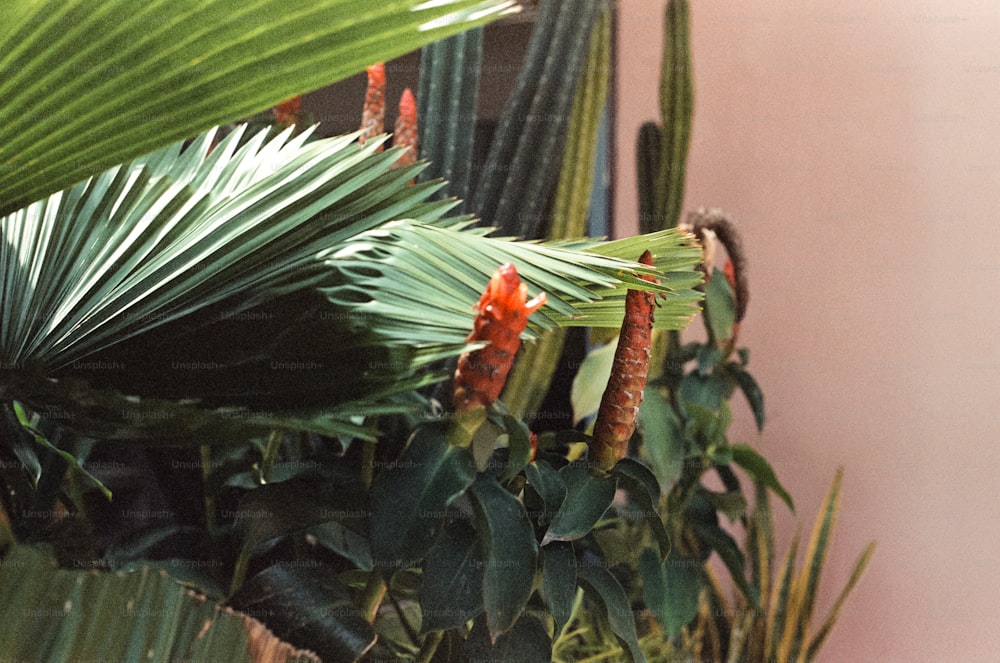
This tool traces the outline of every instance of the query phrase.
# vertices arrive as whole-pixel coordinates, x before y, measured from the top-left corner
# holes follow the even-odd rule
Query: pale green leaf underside
[[[225,0],[44,0],[4,3],[0,33],[0,213],[9,212],[108,168],[180,139],[267,108],[288,97],[314,90],[363,70],[365,66],[399,56],[434,41],[487,22],[517,7],[511,0],[380,0],[248,0],[236,3]]]

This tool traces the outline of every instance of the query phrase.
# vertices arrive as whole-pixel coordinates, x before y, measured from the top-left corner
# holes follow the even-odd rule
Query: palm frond
[[[487,236],[488,229],[469,228],[460,223],[428,225],[400,220],[356,237],[330,256],[329,263],[343,275],[343,284],[325,290],[332,302],[367,318],[373,332],[388,342],[422,349],[460,347],[472,326],[471,310],[494,270],[505,262],[513,262],[531,294],[544,290],[550,302],[532,317],[526,336],[530,338],[540,330],[573,325],[620,326],[624,313],[625,292],[631,287],[662,293],[663,303],[657,314],[657,327],[674,328],[685,326],[697,309],[698,294],[691,289],[701,281],[693,267],[700,259],[700,250],[686,234],[674,230],[612,242],[581,239],[546,243],[513,241]],[[646,267],[624,256],[638,256],[646,247],[655,253],[655,268]],[[636,276],[651,273],[658,275],[660,283],[652,284]]]
[[[241,313],[276,298],[323,282],[326,271],[316,257],[322,250],[400,215],[418,214],[427,221],[438,217],[450,207],[449,201],[425,206],[422,201],[438,184],[406,186],[416,169],[389,170],[400,152],[376,153],[377,140],[361,147],[348,136],[305,143],[306,133],[292,138],[288,130],[267,143],[263,131],[238,148],[242,132],[237,130],[209,153],[214,132],[206,133],[186,149],[177,144],[100,175],[0,219],[0,261],[4,283],[3,319],[0,323],[0,356],[8,366],[32,362],[57,370],[98,351],[211,307],[218,318],[238,319]]]
[[[198,0],[103,0],[99,3],[76,0],[43,0],[36,2],[5,3],[0,29],[0,97],[5,101],[0,109],[0,214],[10,212],[112,166],[184,138],[265,109],[288,97],[314,90],[363,70],[366,65],[400,56],[442,38],[488,22],[518,7],[512,0],[384,0],[375,4],[364,0],[257,0],[247,3]]]
[[[411,348],[381,348],[354,318],[336,315],[314,288],[328,282],[331,272],[318,256],[351,237],[400,216],[436,221],[454,201],[425,202],[440,182],[407,185],[422,166],[391,169],[401,151],[376,152],[380,139],[360,147],[351,136],[311,141],[286,132],[268,141],[264,131],[241,143],[243,130],[237,130],[211,150],[213,131],[187,145],[177,144],[106,172],[0,219],[0,271],[3,315],[0,321],[0,396],[43,409],[59,406],[78,427],[103,438],[158,437],[201,431],[225,439],[273,426],[328,433],[362,432],[338,406],[350,401],[387,406],[395,395],[424,384],[427,378],[414,374]]]

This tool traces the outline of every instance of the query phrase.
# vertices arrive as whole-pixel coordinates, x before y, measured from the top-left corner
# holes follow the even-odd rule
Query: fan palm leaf
[[[384,0],[375,4],[364,0],[250,0],[241,3],[213,0],[43,0],[4,4],[0,36],[0,214],[10,212],[109,168],[181,139],[268,108],[286,98],[323,87],[358,72],[374,62],[392,59],[442,38],[488,22],[518,7],[512,0]]]
[[[469,219],[443,217],[455,201],[427,201],[440,182],[407,185],[422,165],[392,169],[400,150],[377,151],[379,140],[360,145],[350,136],[310,141],[287,131],[269,140],[265,132],[246,138],[238,129],[212,149],[214,131],[186,145],[176,144],[110,170],[0,219],[0,268],[3,318],[0,322],[0,397],[48,411],[57,409],[87,434],[106,439],[229,439],[274,428],[358,434],[355,417],[394,408],[394,398],[443,375],[420,371],[434,360],[463,352],[473,317],[471,311],[492,271],[503,262],[515,261],[529,286],[547,291],[551,304],[538,326],[577,324],[598,303],[603,308],[589,319],[619,325],[625,286],[656,289],[670,296],[664,324],[680,324],[694,312],[696,273],[688,271],[700,255],[687,236],[674,231],[643,239],[600,244],[592,240],[544,244],[485,237],[485,230],[469,228]],[[642,245],[657,251],[671,271],[658,286],[634,276],[651,270],[624,258]]]

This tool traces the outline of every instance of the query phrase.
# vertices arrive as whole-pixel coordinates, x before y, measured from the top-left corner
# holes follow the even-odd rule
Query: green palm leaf
[[[0,213],[10,212],[107,168],[183,138],[267,108],[288,97],[314,90],[360,71],[373,62],[391,59],[437,40],[487,22],[518,7],[510,0],[382,0],[251,0],[240,3],[217,0],[44,0],[4,4],[0,33],[0,175]]]
[[[377,154],[375,142],[361,147],[348,136],[305,143],[307,132],[291,139],[288,131],[267,143],[263,131],[238,148],[243,131],[237,130],[209,153],[214,131],[203,135],[185,150],[178,144],[102,174],[0,219],[0,260],[4,277],[3,320],[0,324],[0,355],[6,364],[41,363],[51,370],[66,367],[94,353],[212,306],[218,319],[240,319],[240,313],[286,294],[322,283],[327,271],[315,256],[330,246],[401,215],[416,215],[428,222],[444,213],[452,203],[423,204],[423,200],[439,183],[407,187],[417,168],[390,170],[399,153],[393,150]]]
[[[407,185],[422,165],[392,170],[399,151],[376,152],[377,140],[360,147],[351,136],[311,141],[284,133],[268,141],[265,131],[247,139],[239,129],[212,149],[213,131],[184,147],[179,143],[105,172],[0,219],[0,265],[3,317],[0,321],[0,398],[19,401],[34,409],[60,408],[80,431],[104,439],[233,439],[273,427],[336,434],[362,434],[353,417],[403,407],[395,398],[443,375],[419,371],[433,361],[462,352],[473,319],[472,308],[496,266],[512,260],[532,290],[543,289],[551,300],[534,328],[580,324],[579,317],[620,325],[625,286],[654,289],[667,295],[660,324],[682,324],[695,312],[697,274],[689,271],[701,253],[678,231],[603,244],[586,239],[545,244],[488,238],[484,229],[469,229],[469,219],[442,219],[454,200],[426,202],[440,182]],[[657,286],[634,275],[653,271],[624,258],[649,247],[660,257],[656,267],[670,270]]]
[[[214,132],[206,133],[184,149],[180,143],[106,172],[0,219],[0,308],[0,399],[18,400],[35,409],[62,408],[78,429],[105,439],[165,438],[200,433],[222,440],[281,427],[335,434],[360,431],[349,423],[357,408],[338,410],[338,405],[353,401],[384,409],[394,397],[424,383],[425,378],[414,373],[411,350],[379,347],[351,316],[338,316],[315,290],[333,275],[320,258],[330,247],[399,216],[435,221],[453,205],[453,201],[424,202],[441,183],[406,185],[423,166],[392,169],[400,151],[376,152],[378,140],[359,146],[351,136],[305,142],[307,133],[291,138],[288,132],[268,141],[263,131],[241,145],[242,130],[237,130],[210,151]],[[141,396],[143,401],[127,400],[122,394]]]
[[[576,240],[544,243],[512,241],[485,235],[490,229],[473,229],[459,223],[429,225],[399,221],[359,236],[333,255],[332,265],[345,274],[344,284],[325,290],[333,302],[366,317],[372,330],[388,343],[415,347],[429,353],[433,347],[447,353],[461,347],[473,324],[471,311],[494,270],[505,262],[514,262],[530,293],[545,291],[549,303],[532,317],[526,336],[531,338],[538,330],[564,326],[621,326],[627,287],[656,291],[664,296],[656,317],[658,327],[682,328],[697,310],[698,294],[691,289],[701,281],[693,267],[700,259],[700,249],[686,235],[675,230],[605,243],[594,240]],[[655,254],[655,269],[646,268],[625,256],[638,256],[646,247]],[[657,273],[661,283],[652,285],[635,275]]]

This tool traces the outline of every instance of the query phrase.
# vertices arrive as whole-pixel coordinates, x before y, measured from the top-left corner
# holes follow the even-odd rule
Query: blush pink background
[[[837,466],[845,466],[842,512],[823,584],[822,617],[866,542],[878,539],[878,551],[820,656],[821,663],[984,663],[1000,660],[1000,263],[1000,4],[992,1],[760,1],[702,0],[692,2],[696,105],[685,207],[722,206],[738,220],[750,255],[751,302],[741,341],[752,350],[750,367],[764,389],[769,420],[760,436],[741,402],[732,436],[762,449],[798,502],[799,520],[807,530]],[[642,121],[657,118],[663,0],[619,0],[616,234],[635,233],[634,138]],[[781,546],[786,546],[797,521],[783,514]]]

